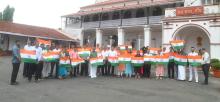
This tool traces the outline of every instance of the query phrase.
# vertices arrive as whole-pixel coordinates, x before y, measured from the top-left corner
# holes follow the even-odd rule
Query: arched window
[[[144,17],[145,15],[144,9],[138,9],[136,12],[136,16],[137,18],[140,17]]]
[[[90,21],[90,17],[87,15],[88,16],[84,16],[84,22],[89,22]]]
[[[113,11],[113,15],[112,20],[119,19],[120,19],[120,12],[116,12],[118,11],[114,12]]]
[[[159,7],[154,7],[153,10],[153,16],[158,16],[162,15],[162,9]]]
[[[92,21],[98,21],[99,19],[99,14],[94,14],[96,15],[93,15]]]
[[[126,19],[127,18],[131,18],[132,16],[132,12],[129,10],[125,11],[124,12],[124,16],[122,17]]]
[[[103,13],[102,16],[102,20],[109,20],[109,16],[108,13]]]

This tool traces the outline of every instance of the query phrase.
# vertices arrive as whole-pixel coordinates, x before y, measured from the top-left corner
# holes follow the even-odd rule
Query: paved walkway
[[[0,102],[220,102],[220,79],[211,78],[210,85],[206,86],[199,84],[179,81],[166,79],[164,80],[157,80],[153,79],[149,80],[145,79],[138,80],[132,79],[122,79],[105,77],[101,77],[96,79],[92,79],[83,77],[75,78],[76,79],[56,80],[54,79],[44,80],[38,83],[33,82],[29,83],[24,79],[22,77],[22,67],[19,72],[18,81],[21,83],[17,86],[12,86],[8,85],[10,77],[11,69],[10,58],[8,57],[0,58]],[[200,79],[203,80],[202,74]]]

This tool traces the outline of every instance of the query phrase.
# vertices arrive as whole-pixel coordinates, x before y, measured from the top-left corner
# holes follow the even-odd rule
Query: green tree
[[[8,5],[4,10],[2,16],[3,14],[2,19],[4,21],[8,21],[13,22],[13,18],[15,9],[12,7],[11,7]]]
[[[0,20],[2,20],[2,12],[0,12]]]

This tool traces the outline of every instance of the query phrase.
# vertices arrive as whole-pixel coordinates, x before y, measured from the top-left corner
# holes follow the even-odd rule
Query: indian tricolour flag
[[[82,59],[71,59],[71,64],[73,67],[79,65],[80,63],[84,63],[84,60]]]
[[[156,57],[155,55],[155,60],[156,64],[166,64],[164,65],[168,64],[169,60],[169,56],[167,55],[157,55]]]
[[[21,49],[20,52],[21,58],[23,62],[28,63],[37,63],[37,59],[36,52],[35,50],[29,50]]]
[[[183,66],[187,65],[187,56],[183,55],[175,54],[174,57],[175,55],[174,59],[175,63],[177,63],[179,65],[185,65]]]
[[[132,62],[133,66],[140,66],[138,67],[143,66],[144,62],[144,58],[142,57],[132,57],[131,64]]]
[[[162,50],[159,48],[149,48],[149,53],[155,55],[157,55],[159,50]]]
[[[44,44],[45,46],[49,45],[50,47],[51,43],[51,40],[47,40],[39,39],[40,38],[36,39],[39,44],[39,45]]]
[[[123,63],[126,64],[131,62],[131,56],[129,55],[120,55],[118,58],[119,63]]]
[[[189,64],[189,65],[193,66],[197,67],[195,66],[200,66],[202,62],[202,56],[187,56]]]
[[[43,58],[45,62],[54,62],[58,61],[59,57],[59,52],[54,51],[51,51],[47,52],[43,54]]]
[[[103,65],[103,58],[101,57],[97,57],[99,58],[90,58],[90,64],[93,66]]]
[[[132,46],[131,45],[126,46],[129,47],[127,48],[131,50],[132,48]]]
[[[71,62],[69,58],[70,57],[61,57],[59,62],[60,66],[66,67],[70,67],[71,66]]]
[[[144,59],[145,62],[150,62],[151,63],[155,62],[155,56],[146,56],[145,54]]]
[[[108,57],[108,60],[112,66],[117,66],[119,63],[118,58],[116,57]]]
[[[126,50],[126,46],[124,45],[120,45],[119,48],[121,50]]]
[[[79,56],[84,58],[85,57],[89,57],[90,55],[90,50],[86,49],[80,49],[78,52]]]
[[[170,43],[173,48],[173,49],[178,50],[182,49],[184,46],[185,41],[183,40],[172,40],[174,41],[170,41]]]

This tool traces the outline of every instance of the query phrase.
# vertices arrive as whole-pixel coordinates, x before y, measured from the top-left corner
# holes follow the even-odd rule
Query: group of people
[[[124,50],[120,50],[119,47],[110,47],[100,48],[98,44],[96,47],[90,47],[87,45],[83,47],[77,47],[73,45],[67,48],[66,46],[58,45],[54,43],[50,45],[40,44],[37,42],[27,42],[24,48],[26,50],[35,50],[37,58],[37,63],[28,63],[24,62],[23,75],[30,83],[34,75],[35,79],[35,83],[42,79],[52,78],[63,79],[69,77],[74,78],[78,76],[90,76],[91,78],[95,78],[98,76],[117,76],[122,78],[125,77],[130,78],[134,76],[136,79],[145,78],[151,78],[152,72],[152,67],[155,67],[155,71],[156,79],[163,79],[165,74],[165,68],[167,68],[168,78],[173,79],[181,80],[183,81],[187,80],[186,77],[186,68],[189,68],[189,77],[188,81],[191,82],[194,74],[196,84],[199,82],[197,67],[189,65],[183,65],[175,63],[175,61],[171,60],[166,64],[153,64],[149,62],[145,62],[140,65],[135,65],[131,63],[121,63],[115,64],[111,63],[110,59],[113,58],[124,55],[125,56],[143,57],[146,56],[154,56],[155,54],[150,53],[149,47],[143,47],[142,49],[134,51],[127,46]],[[184,53],[183,50],[176,51],[175,52],[171,46],[168,52],[166,48],[160,48],[162,49],[157,51],[156,55],[162,55],[172,53],[177,53],[181,55],[185,55],[196,56],[200,54],[202,57],[202,68],[205,76],[205,80],[204,84],[208,85],[208,79],[210,64],[210,58],[208,52],[203,48],[199,54],[194,47],[191,48],[191,52],[188,54]],[[43,54],[50,51],[54,51],[59,52],[59,58],[82,59],[84,63],[81,63],[75,66],[61,66],[59,60],[52,62],[47,62],[42,58]],[[20,54],[20,46],[19,41],[16,41],[12,49],[13,58],[12,60],[13,68],[10,85],[17,85],[18,83],[16,80],[20,64],[22,62]],[[99,57],[103,57],[103,61],[101,65],[93,65],[90,59]],[[80,56],[78,52],[79,48],[81,50],[86,49],[90,51],[90,54],[87,56]]]

